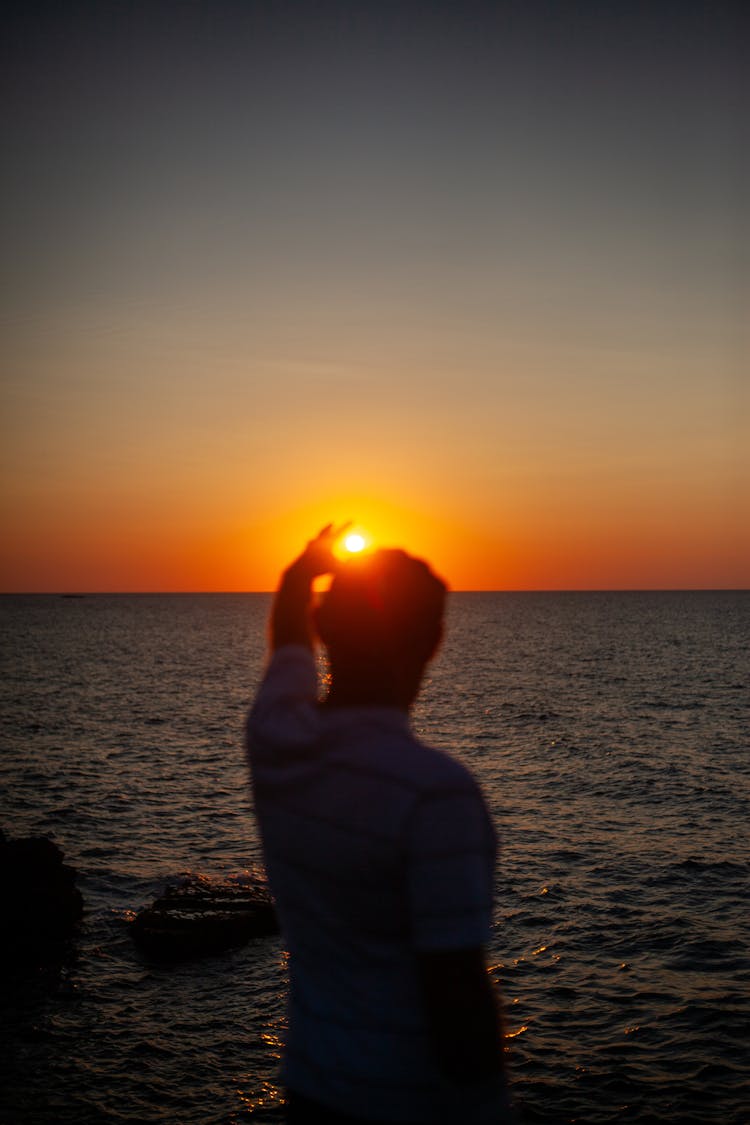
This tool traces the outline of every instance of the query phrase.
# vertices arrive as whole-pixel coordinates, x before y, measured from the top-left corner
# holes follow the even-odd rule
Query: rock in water
[[[64,862],[64,852],[48,838],[32,837],[10,840],[0,831],[0,886],[2,890],[3,908],[0,914],[0,951],[23,961],[37,960],[62,940],[71,936],[83,913],[83,899],[75,885],[76,871]]]
[[[152,958],[170,961],[216,953],[243,944],[252,938],[276,934],[279,930],[275,909],[266,885],[260,878],[248,875],[244,878],[216,879],[190,874],[177,886],[170,886],[149,906],[139,911],[132,922],[132,936],[138,947]]]

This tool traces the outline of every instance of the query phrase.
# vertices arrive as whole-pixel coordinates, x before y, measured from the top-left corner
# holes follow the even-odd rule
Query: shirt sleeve
[[[468,781],[464,786],[429,793],[419,798],[411,818],[408,842],[409,892],[412,938],[415,948],[421,951],[453,950],[476,947],[487,943],[491,930],[494,869],[496,853],[496,838],[485,803],[477,787]]]
[[[310,650],[300,645],[288,645],[280,648],[273,654],[248,716],[246,731],[247,748],[251,766],[261,762],[270,763],[281,755],[287,760],[301,754],[319,740],[320,724],[317,701],[318,682],[314,656]]]

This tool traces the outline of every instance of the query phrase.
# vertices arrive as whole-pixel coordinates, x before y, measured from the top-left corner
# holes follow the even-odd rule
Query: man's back
[[[288,647],[278,650],[249,719],[248,741],[258,817],[264,841],[266,863],[290,955],[290,1026],[284,1080],[294,1089],[354,1115],[366,1105],[370,1116],[391,1120],[435,1120],[440,1080],[432,1054],[414,963],[414,950],[458,949],[485,942],[490,922],[494,836],[481,796],[467,771],[454,760],[419,743],[410,732],[405,712],[389,707],[325,708],[315,703],[313,657],[305,648]]]

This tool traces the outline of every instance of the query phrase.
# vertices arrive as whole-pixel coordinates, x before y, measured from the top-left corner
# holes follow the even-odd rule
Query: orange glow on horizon
[[[744,588],[749,584],[750,531],[744,523],[731,522],[720,509],[704,516],[698,534],[687,512],[674,507],[668,512],[655,500],[608,508],[593,491],[574,505],[558,492],[542,502],[528,495],[517,501],[474,494],[466,504],[458,491],[410,490],[402,489],[399,501],[364,490],[311,489],[297,504],[289,503],[289,486],[265,498],[262,506],[226,489],[212,488],[210,480],[199,493],[197,488],[172,497],[118,498],[110,509],[108,497],[91,495],[85,505],[41,503],[36,498],[3,514],[4,525],[15,530],[4,539],[0,561],[0,589],[6,592],[48,592],[269,591],[275,589],[282,571],[326,523],[345,524],[355,515],[357,523],[345,533],[362,535],[367,547],[398,547],[426,560],[453,590]],[[716,543],[724,543],[720,569],[717,565]]]

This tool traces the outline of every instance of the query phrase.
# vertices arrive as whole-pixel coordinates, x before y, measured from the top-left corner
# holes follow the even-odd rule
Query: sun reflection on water
[[[242,1120],[247,1116],[254,1116],[256,1111],[270,1109],[277,1109],[283,1102],[283,1090],[268,1080],[263,1080],[251,1092],[238,1088],[236,1092],[243,1107]]]

